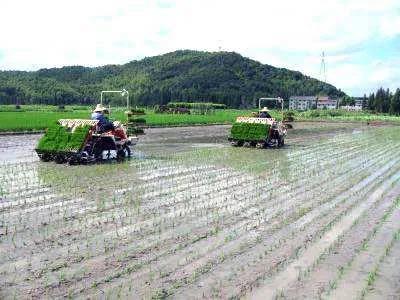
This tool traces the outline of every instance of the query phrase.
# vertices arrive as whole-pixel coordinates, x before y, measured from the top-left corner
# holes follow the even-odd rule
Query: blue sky
[[[74,65],[97,66],[107,64],[119,64],[180,49],[192,49],[210,51],[234,51],[263,63],[295,70],[316,78],[321,78],[320,65],[322,51],[326,53],[327,81],[348,93],[355,96],[369,93],[382,86],[392,89],[400,87],[400,0],[365,1],[359,0],[328,0],[324,1],[310,0],[297,1],[287,0],[272,1],[194,0],[99,0],[95,1],[69,0],[2,0],[0,6],[0,26],[1,30],[0,49],[0,70],[36,70],[40,68]]]

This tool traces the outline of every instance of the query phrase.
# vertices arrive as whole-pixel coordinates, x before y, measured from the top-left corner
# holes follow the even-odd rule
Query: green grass
[[[57,107],[53,106],[39,105],[23,105],[20,110],[16,110],[14,105],[0,105],[0,132],[14,132],[38,130],[44,130],[59,119],[66,118],[70,118],[89,119],[91,112],[91,107],[87,106],[66,106],[64,111],[60,111]],[[146,115],[140,116],[145,119],[148,126],[179,126],[201,124],[233,124],[237,116],[245,116],[256,110],[237,110],[233,109],[217,110],[212,114],[205,115],[169,114],[156,114],[150,109],[145,110]],[[383,114],[375,114],[368,112],[349,112],[337,110],[313,110],[302,112],[294,112],[294,119],[300,121],[361,121],[365,122],[372,121],[381,121],[400,122],[400,117]],[[117,120],[125,122],[126,118],[124,113],[125,108],[111,108],[111,118]],[[272,111],[272,115],[280,120],[280,113],[276,111]]]
[[[354,111],[332,110],[308,110],[310,111],[299,112],[295,112],[294,116],[295,120],[303,121],[307,121],[311,120],[320,121],[330,120],[335,121],[361,121],[365,122],[372,121],[379,121],[400,122],[400,117],[398,116],[380,113],[373,113],[369,111]]]
[[[67,107],[65,112],[59,111],[44,110],[26,111],[5,111],[0,109],[0,131],[11,131],[16,132],[21,131],[44,130],[60,119],[89,119],[91,112],[89,108],[82,108],[79,110],[72,110]],[[170,114],[156,114],[151,110],[147,110],[145,115],[139,117],[146,120],[146,124],[150,126],[176,126],[183,125],[206,124],[230,124],[234,122],[237,116],[246,115],[251,111],[241,110],[229,110],[216,110],[214,114],[204,115]],[[123,122],[127,121],[124,113],[124,109],[117,109],[112,109],[111,119],[118,120]]]

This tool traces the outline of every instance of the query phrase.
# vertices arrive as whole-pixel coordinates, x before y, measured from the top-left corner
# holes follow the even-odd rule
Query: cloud
[[[187,0],[117,0],[111,1],[51,0],[3,0],[0,15],[0,27],[2,31],[0,69],[13,69],[34,70],[39,68],[69,65],[81,65],[92,66],[124,63],[129,61],[180,49],[191,49],[217,51],[220,47],[224,50],[238,52],[245,56],[273,65],[297,70],[314,77],[319,77],[320,53],[325,50],[328,69],[328,81],[350,93],[358,92],[360,87],[368,93],[373,87],[369,74],[375,74],[375,80],[385,72],[387,78],[392,78],[395,70],[382,67],[374,68],[369,61],[377,59],[390,61],[395,54],[387,52],[386,58],[379,53],[380,45],[384,44],[389,48],[397,47],[394,41],[400,33],[400,3],[396,0],[385,0],[369,2],[358,0],[327,0],[322,3],[316,0],[293,1],[287,0],[271,1]],[[348,81],[343,80],[347,76],[351,76]]]

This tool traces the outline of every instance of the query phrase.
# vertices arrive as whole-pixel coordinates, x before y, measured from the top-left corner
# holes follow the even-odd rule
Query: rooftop
[[[288,99],[291,100],[303,100],[314,101],[318,98],[315,96],[292,96]]]

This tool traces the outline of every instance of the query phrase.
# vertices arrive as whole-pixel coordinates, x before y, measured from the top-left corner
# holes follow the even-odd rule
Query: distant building
[[[326,108],[327,109],[336,109],[338,106],[338,100],[336,99],[332,99],[328,96],[291,96],[289,99],[289,109],[296,110],[322,109]]]
[[[354,105],[355,106],[347,105],[345,106],[340,106],[340,110],[341,109],[349,111],[360,111],[362,110],[362,106],[358,106]]]
[[[294,110],[302,110],[315,109],[317,106],[317,97],[315,96],[291,96],[289,99],[289,109]]]
[[[364,109],[366,105],[365,100],[363,97],[354,97],[351,99],[355,102],[354,103],[353,105],[344,105],[340,106],[340,110],[341,109],[349,111],[360,111]]]
[[[366,105],[365,100],[363,97],[356,97],[358,98],[354,98],[355,102],[354,106],[357,107],[357,110],[362,110],[365,106]]]
[[[338,106],[338,100],[336,99],[332,99],[328,96],[318,96],[317,99],[317,109],[336,109]]]

